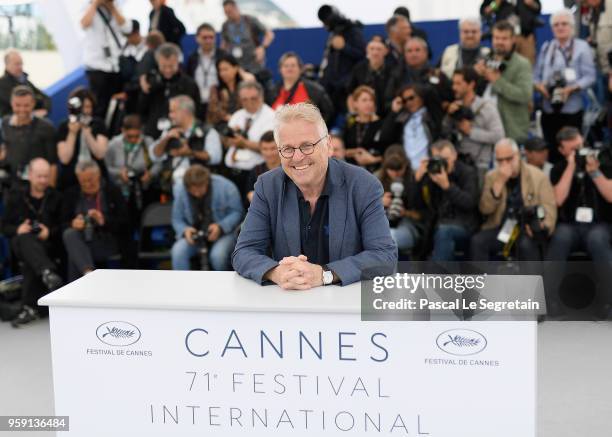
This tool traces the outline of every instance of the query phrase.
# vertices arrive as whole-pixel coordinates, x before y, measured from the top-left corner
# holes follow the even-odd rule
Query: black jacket
[[[192,98],[196,106],[196,113],[200,113],[200,94],[199,89],[195,81],[184,73],[180,71],[169,80],[163,79],[160,86],[151,90],[149,94],[141,92],[138,105],[140,114],[145,122],[145,134],[154,138],[158,138],[161,132],[158,128],[158,120],[164,118],[168,118],[168,100],[173,97],[180,95],[186,95]]]
[[[101,187],[103,191],[108,210],[105,216],[105,224],[100,230],[105,233],[109,233],[112,235],[121,239],[129,238],[129,222],[127,205],[120,190],[114,185],[103,181]],[[76,209],[80,199],[81,193],[81,189],[79,185],[69,188],[64,194],[61,215],[61,224],[62,230],[70,228],[72,221],[76,216]]]
[[[469,231],[476,231],[480,221],[478,208],[479,198],[478,174],[475,168],[460,161],[456,161],[454,170],[449,176],[450,188],[445,192],[426,175],[421,180],[420,184],[421,195],[425,204],[435,219],[436,224],[456,224],[464,227]]]
[[[24,83],[19,82],[18,80],[7,72],[0,78],[0,117],[12,113],[12,110],[10,102],[11,93],[14,88],[19,85],[28,85],[34,92],[36,103],[35,109],[46,109],[49,113],[51,110],[51,99],[28,80],[26,74],[26,82]]]
[[[340,50],[336,50],[331,47],[331,39],[334,34],[329,34],[329,42],[324,55],[327,59],[327,64],[323,72],[321,82],[332,99],[339,90],[342,94],[346,93],[346,87],[352,70],[356,64],[365,58],[365,41],[360,23],[354,23],[343,28],[340,34],[345,40],[345,44],[344,48]]]
[[[521,28],[521,35],[527,36],[535,32],[536,27],[540,25],[538,18],[541,12],[541,5],[539,0],[535,0],[537,7],[533,9],[525,4],[523,0],[517,0],[516,6],[506,1],[502,1],[497,12],[495,14],[495,21],[506,20],[512,15],[518,15]],[[480,14],[484,16],[484,9],[494,1],[499,4],[500,0],[484,0],[480,9]]]
[[[366,85],[374,89],[376,96],[377,114],[383,118],[387,111],[386,96],[386,88],[392,76],[392,68],[386,64],[379,70],[375,72],[370,67],[369,61],[366,59],[356,65],[351,74],[348,84],[347,90],[350,95],[359,85]]]
[[[172,8],[165,5],[161,5],[158,25],[158,29],[164,36],[167,42],[175,43],[180,46],[181,45],[181,41],[186,32],[185,26],[183,24],[176,16]],[[151,24],[155,10],[152,10],[149,15],[149,21]],[[149,27],[149,31],[154,30]]]
[[[334,106],[329,96],[324,88],[316,82],[306,79],[301,79],[295,86],[299,86],[299,82],[303,83],[307,93],[312,103],[319,108],[324,119],[328,123],[330,123],[334,112]],[[282,88],[282,83],[277,83],[268,93],[267,102],[270,106],[277,98]]]
[[[4,217],[2,225],[2,230],[5,236],[9,238],[17,234],[17,229],[26,219],[37,220],[49,228],[49,241],[58,239],[60,235],[60,217],[62,202],[61,194],[52,188],[48,188],[45,194],[44,206],[41,211],[39,216],[27,206],[26,197],[29,191],[29,185],[27,183],[9,191],[6,200]]]

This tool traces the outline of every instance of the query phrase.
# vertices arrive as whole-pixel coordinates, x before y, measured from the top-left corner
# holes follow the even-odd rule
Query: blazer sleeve
[[[270,215],[270,205],[265,193],[261,177],[259,178],[255,185],[253,198],[243,225],[234,251],[232,255],[232,264],[235,271],[244,277],[253,280],[262,285],[264,281],[263,277],[269,270],[277,266],[278,262],[267,255],[270,246],[272,241],[272,233]]]
[[[390,234],[389,223],[382,204],[383,188],[379,181],[372,180],[363,196],[364,200],[357,212],[359,219],[359,225],[362,238],[363,251],[355,255],[346,257],[342,259],[328,263],[327,267],[339,277],[343,286],[362,280],[362,274],[369,269],[381,270],[386,274],[390,273],[395,269],[398,257],[397,247]]]

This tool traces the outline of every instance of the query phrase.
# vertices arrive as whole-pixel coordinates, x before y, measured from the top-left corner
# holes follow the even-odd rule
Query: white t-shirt
[[[275,111],[267,104],[263,104],[259,111],[254,114],[249,113],[244,109],[240,109],[232,115],[228,123],[229,127],[236,130],[244,130],[247,122],[248,117],[252,119],[251,126],[248,132],[247,139],[255,142],[259,142],[263,134],[268,131],[273,130],[274,124]],[[250,170],[265,160],[259,153],[249,149],[237,149],[232,146],[229,149],[225,157],[225,163],[228,168],[243,170]]]
[[[83,59],[86,69],[108,72],[119,72],[119,57],[126,40],[124,35],[131,31],[132,24],[131,20],[125,19],[123,26],[120,26],[115,19],[106,8],[100,7],[98,10],[105,14],[121,46],[118,46],[111,32],[98,11],[95,13],[91,25],[84,30],[83,49]],[[88,4],[83,10],[83,14],[90,5]],[[107,50],[109,55],[111,56],[107,56]]]

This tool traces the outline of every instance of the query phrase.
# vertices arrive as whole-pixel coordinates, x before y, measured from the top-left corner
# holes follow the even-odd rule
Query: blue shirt
[[[587,89],[595,83],[596,77],[596,69],[592,50],[586,41],[576,38],[569,40],[563,47],[556,39],[546,42],[541,49],[533,72],[534,83],[544,83],[548,88],[551,84],[554,72],[559,72],[565,77],[566,70],[574,70],[575,79],[567,81],[567,85],[578,85],[581,91]],[[569,96],[562,109],[561,113],[572,114],[580,111],[584,108],[581,92],[576,91]],[[549,100],[544,99],[543,104],[544,112],[549,113],[553,111]]]
[[[404,149],[408,158],[410,159],[412,169],[416,171],[419,167],[421,161],[427,157],[429,141],[426,129],[423,120],[426,110],[425,108],[421,108],[411,116],[407,123],[404,126],[403,141]]]

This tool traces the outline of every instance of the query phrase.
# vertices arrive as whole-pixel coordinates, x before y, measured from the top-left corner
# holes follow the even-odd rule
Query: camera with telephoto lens
[[[471,109],[471,108],[462,105],[455,111],[450,114],[451,119],[452,119],[457,122],[459,122],[463,120],[467,120],[471,121],[475,119],[475,115]]]
[[[503,60],[496,59],[495,55],[496,54],[492,53],[486,58],[485,59],[485,65],[487,69],[493,70],[502,73],[504,72],[507,66],[505,61]]]
[[[392,195],[392,199],[390,204],[387,210],[387,218],[388,218],[390,227],[395,228],[399,223],[402,217],[402,211],[404,207],[402,196],[405,188],[403,183],[401,180],[397,180],[392,182],[390,188]]]
[[[198,255],[200,263],[200,267],[202,271],[206,271],[210,270],[208,258],[208,232],[200,228],[192,237],[194,244],[198,249]]]
[[[166,145],[166,151],[177,150],[181,148],[182,148],[185,138],[184,134],[181,130],[179,138],[172,138],[168,141]],[[175,125],[172,125],[169,130],[176,129],[179,127]]]
[[[96,224],[94,219],[90,216],[85,214],[84,219],[85,225],[83,230],[84,234],[84,238],[86,242],[92,242],[93,240],[95,228]]]
[[[32,222],[31,229],[30,233],[37,235],[41,233],[42,231],[41,223],[37,220],[33,220]]]
[[[543,226],[542,221],[545,218],[546,214],[544,207],[540,205],[536,205],[532,206],[525,206],[520,209],[520,219],[523,226],[529,226],[532,232],[534,240],[545,240],[547,236],[547,230],[545,226]]]
[[[154,68],[145,74],[146,81],[152,91],[162,88],[164,84],[164,81],[162,76],[158,69]]]
[[[548,90],[550,97],[550,103],[552,107],[554,112],[559,113],[564,105],[565,103],[565,97],[563,91],[567,84],[567,83],[563,74],[561,71],[555,71],[549,82]]]
[[[586,172],[587,157],[591,157],[595,159],[595,160],[599,160],[599,150],[586,147],[581,148],[576,150],[575,155],[576,171],[579,177],[584,175]]]
[[[447,170],[447,160],[439,156],[435,156],[430,158],[427,164],[427,172],[431,174],[438,174],[442,172],[442,170]]]
[[[355,25],[360,26],[361,23],[352,21],[345,17],[335,6],[327,5],[322,5],[319,9],[317,15],[319,19],[332,34],[339,35],[343,34],[346,30]]]
[[[225,125],[219,129],[219,134],[223,137],[232,138],[236,137],[237,134],[246,137],[242,131],[234,129],[227,125]]]
[[[143,206],[143,192],[141,180],[140,180],[144,173],[136,170],[128,166],[127,174],[129,181],[130,187],[130,191],[133,195],[135,205],[138,210],[142,210]]]
[[[69,122],[73,123],[77,122],[87,127],[91,122],[91,116],[87,115],[83,113],[83,101],[77,96],[73,96],[68,101],[68,118]]]

